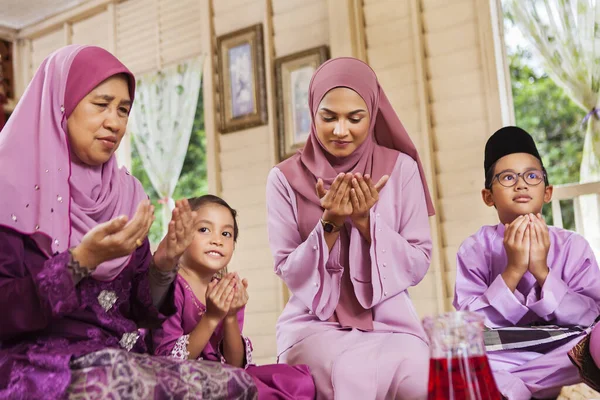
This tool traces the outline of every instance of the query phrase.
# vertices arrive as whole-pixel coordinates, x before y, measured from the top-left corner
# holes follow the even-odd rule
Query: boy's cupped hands
[[[529,271],[536,279],[541,286],[542,286],[548,274],[547,260],[550,244],[549,230],[541,214],[528,214],[519,216],[510,224],[505,224],[504,245],[507,256],[507,267],[503,275],[508,286],[513,290],[526,272]]]

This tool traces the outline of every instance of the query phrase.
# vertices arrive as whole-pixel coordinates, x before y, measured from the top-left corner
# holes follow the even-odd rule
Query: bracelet
[[[82,266],[78,261],[73,258],[72,249],[68,250],[70,256],[69,261],[67,267],[72,273],[76,278],[81,279],[85,278],[91,275],[94,269],[93,270],[89,268]]]
[[[165,271],[159,269],[156,265],[153,258],[151,259],[149,270],[149,275],[153,278],[155,282],[162,283],[171,283],[177,275],[179,270],[180,266],[178,262],[175,267],[171,270]]]

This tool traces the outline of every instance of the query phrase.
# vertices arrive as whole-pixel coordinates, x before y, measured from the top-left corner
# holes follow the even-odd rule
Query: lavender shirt
[[[274,167],[268,176],[267,189],[268,223],[269,240],[275,263],[275,272],[284,280],[292,295],[277,323],[277,335],[278,355],[309,335],[331,329],[338,329],[340,324],[326,321],[333,315],[339,299],[342,273],[349,273],[357,299],[364,308],[373,310],[374,331],[410,333],[426,341],[426,337],[407,290],[421,281],[429,268],[432,245],[424,192],[416,162],[407,155],[400,153],[389,180],[381,192],[379,200],[370,212],[370,226],[372,241],[370,245],[361,237],[357,228],[351,225],[351,236],[353,245],[349,248],[341,248],[339,239],[330,252],[324,238],[323,227],[319,221],[307,240],[302,242],[298,229],[296,195],[281,171]]]
[[[501,275],[507,264],[507,258],[503,243],[505,227],[502,223],[495,226],[485,226],[462,243],[457,254],[457,269],[454,304],[455,309],[482,312],[486,318],[486,325],[490,327],[501,327],[532,324],[538,322],[564,326],[581,325],[586,326],[591,325],[600,313],[600,271],[591,248],[585,239],[577,233],[551,226],[549,227],[550,247],[547,261],[550,272],[543,286],[540,287],[533,275],[527,271],[514,292],[510,291]]]

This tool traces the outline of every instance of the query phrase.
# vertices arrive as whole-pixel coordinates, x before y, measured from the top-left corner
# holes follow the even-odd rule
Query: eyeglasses
[[[504,171],[496,174],[492,180],[492,184],[495,178],[500,184],[505,187],[512,187],[516,185],[520,177],[522,177],[525,183],[531,186],[535,186],[541,184],[545,179],[545,173],[540,170],[531,170],[520,173],[516,173],[511,171]]]

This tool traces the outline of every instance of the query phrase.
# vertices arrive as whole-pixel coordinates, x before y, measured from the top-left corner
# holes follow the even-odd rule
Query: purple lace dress
[[[152,304],[148,276],[150,254],[148,241],[137,250],[130,263],[117,278],[109,282],[101,282],[88,277],[75,286],[67,266],[69,255],[66,251],[48,259],[39,251],[32,240],[12,230],[0,226],[0,399],[164,399],[192,398],[217,399],[254,399],[257,395],[253,380],[245,371],[216,363],[180,360],[146,355],[145,329],[159,326],[164,319],[175,312],[172,291],[159,311]]]

